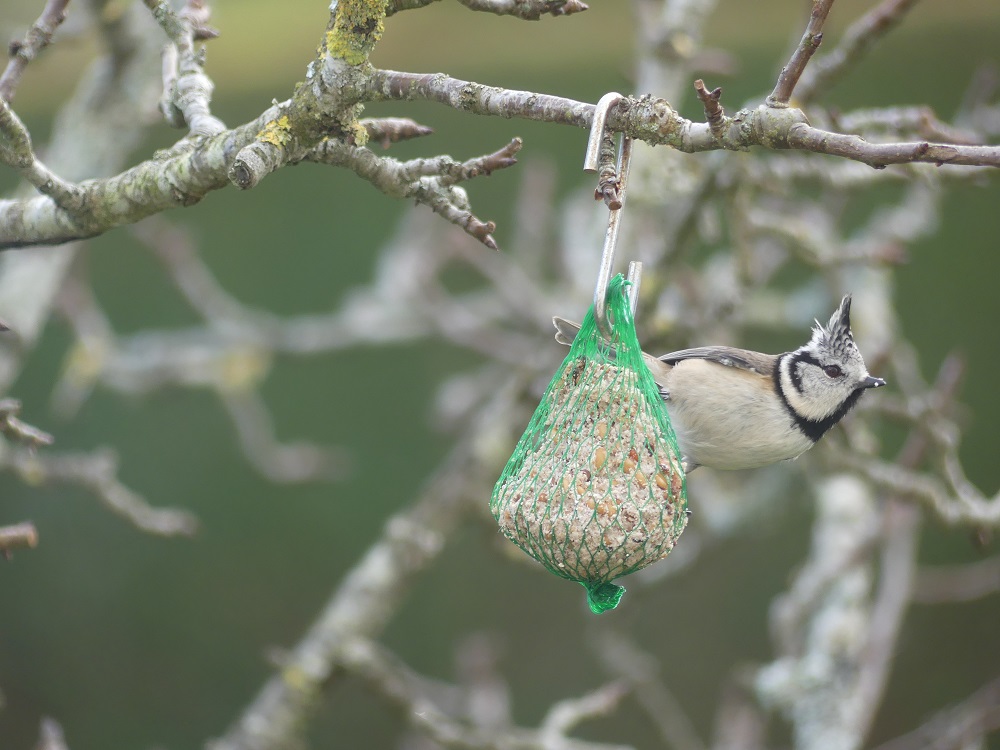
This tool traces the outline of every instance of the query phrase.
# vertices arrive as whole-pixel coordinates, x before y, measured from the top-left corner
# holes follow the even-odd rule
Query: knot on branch
[[[713,136],[717,139],[723,139],[728,122],[720,102],[722,91],[721,86],[709,92],[701,78],[694,82],[695,90],[704,108],[708,125]]]
[[[690,122],[679,115],[668,101],[647,94],[635,99],[629,96],[618,104],[618,122],[622,125],[621,130],[626,134],[636,139],[645,141],[651,145],[669,145],[675,147],[681,147],[685,128]],[[615,130],[619,129],[616,124]]]
[[[762,104],[752,112],[751,119],[753,135],[753,143],[769,148],[778,149],[784,149],[791,148],[792,132],[797,126],[809,126],[808,119],[800,109],[789,107],[775,107],[768,104]]]

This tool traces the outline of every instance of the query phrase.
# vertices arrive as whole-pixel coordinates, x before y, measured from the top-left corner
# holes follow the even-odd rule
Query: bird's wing
[[[691,359],[701,359],[717,363],[724,366],[746,370],[761,375],[769,377],[773,375],[777,360],[776,356],[747,350],[723,346],[709,346],[682,350],[663,355],[658,359],[667,365],[674,365],[681,361]]]

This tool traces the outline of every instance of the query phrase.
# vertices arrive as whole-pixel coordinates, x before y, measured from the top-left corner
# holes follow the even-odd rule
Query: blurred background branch
[[[239,152],[250,192],[219,191],[202,207],[150,218],[98,239],[0,253],[0,316],[13,331],[0,338],[1,516],[33,521],[0,527],[0,553],[46,543],[4,565],[0,593],[12,613],[0,645],[3,747],[66,748],[54,713],[77,746],[192,746],[213,735],[212,750],[258,750],[339,744],[412,748],[762,748],[766,747],[982,747],[997,737],[995,631],[1000,581],[991,539],[1000,523],[992,372],[1000,365],[994,319],[991,209],[997,184],[990,170],[946,163],[995,164],[1000,121],[995,73],[978,66],[998,13],[964,20],[954,48],[934,4],[822,2],[811,19],[793,18],[784,4],[760,3],[758,20],[710,0],[633,0],[632,13],[575,2],[390,2],[347,33],[323,6],[292,41],[293,14],[276,3],[52,2],[40,7],[18,0],[24,19],[0,86],[9,210],[41,206],[19,179],[64,208],[65,238],[89,234],[76,186],[143,164],[165,204],[184,206],[223,184]],[[585,125],[604,90],[637,90],[612,124],[679,147],[637,147],[623,241],[646,268],[638,314],[641,341],[652,352],[718,342],[775,352],[795,346],[847,290],[854,293],[854,331],[872,371],[891,382],[802,460],[747,473],[697,471],[689,478],[693,521],[669,559],[626,579],[631,601],[594,623],[579,607],[580,594],[501,541],[486,508],[491,486],[563,353],[552,341],[551,316],[582,314],[590,294],[607,210],[576,180],[583,135],[551,124]],[[199,535],[191,544],[146,539],[81,505],[38,502],[80,487],[133,527],[164,537]],[[949,59],[934,79],[895,37],[911,24],[931,31],[914,47]],[[319,128],[304,89],[344,83],[325,99]],[[59,112],[38,93],[64,77]],[[264,87],[239,104],[225,97],[254,79]],[[405,211],[367,187],[424,204]],[[284,55],[293,58],[286,81],[267,78]],[[138,491],[190,508],[153,508]],[[350,61],[371,47],[378,71]],[[476,157],[427,156],[441,144]],[[332,31],[306,70],[322,23]],[[765,64],[745,46],[767,36]],[[336,34],[358,35],[360,47],[338,46]],[[785,150],[798,144],[848,159]],[[358,2],[341,0],[332,13],[354,12]],[[972,410],[958,406],[963,377]]]

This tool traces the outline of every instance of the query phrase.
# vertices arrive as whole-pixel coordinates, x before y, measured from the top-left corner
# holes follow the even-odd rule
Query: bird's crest
[[[843,357],[853,350],[857,349],[851,329],[850,322],[851,295],[846,295],[825,326],[816,321],[811,340],[807,346],[831,353]]]

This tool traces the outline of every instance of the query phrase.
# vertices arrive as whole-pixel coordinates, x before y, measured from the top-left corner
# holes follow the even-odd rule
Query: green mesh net
[[[625,590],[611,581],[642,568],[668,555],[686,525],[686,486],[674,431],[652,375],[643,360],[621,274],[612,279],[607,300],[612,338],[607,342],[596,325],[593,306],[588,312],[569,353],[549,385],[494,488],[490,506],[503,534],[556,575],[584,584],[590,607],[596,614],[616,607]]]

